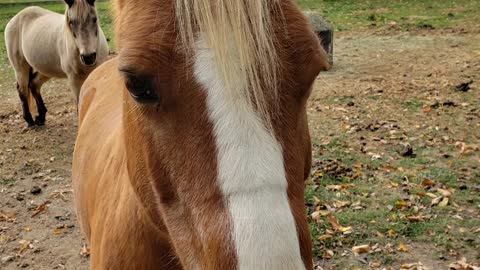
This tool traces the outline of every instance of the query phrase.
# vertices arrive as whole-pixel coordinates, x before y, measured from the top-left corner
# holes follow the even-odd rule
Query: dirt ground
[[[317,166],[324,146],[336,139],[343,142],[342,151],[347,155],[354,153],[366,158],[382,159],[386,162],[400,159],[395,148],[408,141],[418,153],[427,159],[428,166],[443,167],[447,162],[443,160],[448,154],[454,162],[458,157],[463,159],[460,165],[470,175],[480,168],[479,154],[475,150],[467,157],[460,157],[460,145],[455,146],[455,142],[463,142],[467,145],[478,145],[480,134],[480,36],[478,33],[426,31],[413,34],[380,35],[371,33],[355,34],[344,33],[337,35],[335,42],[335,65],[333,70],[322,74],[317,81],[311,100],[309,109],[311,129],[316,147]],[[77,224],[72,199],[70,170],[74,143],[77,127],[76,112],[71,95],[67,89],[65,81],[57,80],[48,83],[42,90],[48,110],[46,126],[28,129],[21,115],[21,107],[13,81],[0,86],[0,251],[0,269],[88,269],[88,259],[80,254],[85,242]],[[431,269],[446,269],[446,265],[457,258],[450,257],[445,261],[432,259],[428,254],[434,248],[433,244],[412,242],[409,254],[392,263],[396,270],[401,263],[422,261],[425,266]],[[455,86],[465,82],[472,88],[467,92],[455,91]],[[479,218],[479,208],[472,205],[472,215]],[[437,147],[437,140],[452,141],[445,146]],[[324,269],[336,267],[330,262],[322,262]],[[472,251],[471,261],[479,255]],[[395,129],[382,129],[394,125]],[[381,178],[380,172],[374,174]],[[41,211],[46,202],[45,210]]]
[[[479,209],[480,168],[480,34],[461,31],[421,31],[414,33],[393,34],[377,33],[360,35],[344,33],[336,40],[335,65],[334,70],[320,75],[310,101],[309,114],[310,127],[314,138],[314,158],[313,179],[316,172],[324,176],[333,168],[324,161],[335,161],[333,175],[340,173],[336,184],[343,183],[339,178],[354,179],[347,182],[357,186],[350,192],[345,189],[330,193],[330,199],[323,199],[320,192],[317,209],[325,209],[339,213],[345,212],[342,226],[352,226],[359,236],[334,236],[335,241],[317,241],[319,265],[325,269],[390,269],[446,269],[471,269],[467,268],[447,268],[450,264],[465,257],[469,263],[480,263]],[[392,216],[399,214],[404,220],[408,214],[433,217],[425,227],[406,225],[406,233],[394,236],[393,252],[390,238],[383,236],[391,224],[402,223]],[[451,208],[438,210],[425,196],[425,192],[437,191],[439,187],[453,190],[466,189],[468,193],[457,193],[450,201]],[[378,253],[370,252],[369,256],[354,256],[351,251],[353,246],[357,246],[368,243],[372,247],[379,246]],[[390,205],[395,208],[384,215],[368,218],[369,213],[373,216]],[[395,211],[397,202],[407,202],[409,210]],[[475,231],[472,237],[457,235],[452,231]],[[350,210],[357,200],[362,201],[363,210],[358,211]],[[437,188],[429,189],[421,185],[430,178]],[[324,188],[323,179],[309,183],[318,189]],[[419,261],[424,268],[400,268]],[[371,223],[365,226],[351,222],[349,217]],[[330,222],[320,219],[321,228],[330,227]],[[407,242],[408,248],[402,253],[397,246]],[[458,90],[466,84],[471,88],[465,92]],[[346,210],[337,205],[347,201]],[[413,154],[405,152],[406,145],[412,149]],[[452,220],[458,217],[462,219],[461,225]],[[361,175],[349,177],[348,173]],[[332,260],[330,251],[335,254]]]

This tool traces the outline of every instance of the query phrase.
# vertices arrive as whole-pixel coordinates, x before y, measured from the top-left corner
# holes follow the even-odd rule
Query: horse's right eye
[[[128,73],[124,75],[125,81],[125,85],[127,89],[130,94],[137,102],[142,103],[155,103],[159,100],[154,88],[154,84],[152,79],[148,76],[142,75],[137,75]]]

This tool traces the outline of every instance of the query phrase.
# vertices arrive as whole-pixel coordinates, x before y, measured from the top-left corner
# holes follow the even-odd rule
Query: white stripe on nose
[[[230,213],[233,223],[233,237],[238,258],[238,270],[300,270],[305,269],[300,253],[299,244],[295,222],[289,204],[287,194],[287,183],[281,146],[274,136],[268,132],[253,108],[245,97],[237,94],[239,89],[227,89],[216,69],[213,54],[201,38],[197,43],[197,51],[194,66],[195,78],[205,89],[207,93],[207,103],[209,118],[213,125],[216,145],[218,154],[218,180]],[[246,88],[246,82],[238,81],[231,84],[235,87]],[[233,70],[228,72],[237,72]]]

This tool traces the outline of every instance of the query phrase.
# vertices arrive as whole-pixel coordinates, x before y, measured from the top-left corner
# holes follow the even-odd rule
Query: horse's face
[[[97,13],[94,4],[96,0],[65,0],[68,6],[66,13],[66,19],[68,28],[72,35],[79,52],[81,63],[87,66],[92,66],[96,64],[96,58],[99,35],[99,30]]]
[[[175,13],[170,1],[152,1],[141,6],[140,1],[117,1],[117,41],[120,47],[119,70],[123,83],[121,91],[124,96],[123,118],[127,153],[127,167],[131,182],[141,201],[150,212],[153,221],[167,226],[172,241],[185,269],[311,269],[311,242],[306,221],[303,194],[303,183],[310,170],[310,145],[306,115],[306,102],[314,80],[325,61],[319,43],[302,14],[291,1],[282,1],[283,14],[271,20],[277,25],[276,47],[278,51],[274,59],[279,65],[278,98],[266,98],[266,105],[271,123],[265,124],[250,100],[245,96],[226,87],[215,61],[215,55],[202,37],[197,36],[193,55],[187,58],[184,48],[178,42],[180,33],[175,23]],[[230,87],[242,91],[247,91],[245,82],[232,76]],[[226,71],[241,75],[241,70],[233,64],[233,70]]]

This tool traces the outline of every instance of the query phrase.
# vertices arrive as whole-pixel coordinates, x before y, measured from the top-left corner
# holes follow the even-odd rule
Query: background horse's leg
[[[29,127],[35,125],[35,123],[30,112],[30,107],[33,103],[32,94],[29,88],[30,77],[32,68],[27,62],[22,53],[21,50],[17,49],[19,46],[18,41],[14,39],[7,42],[7,53],[11,64],[14,69],[17,83],[16,86],[20,99],[22,103],[23,115],[24,120],[26,121]]]
[[[29,88],[29,83],[30,67],[23,70],[16,70],[17,86],[17,90],[22,103],[23,115],[24,120],[26,121],[29,127],[34,126],[35,124],[30,111],[30,106],[32,101],[32,94]]]
[[[70,88],[74,96],[75,100],[75,104],[78,106],[79,97],[80,93],[81,87],[84,81],[74,77],[69,77],[68,79]]]
[[[36,72],[31,75],[30,79],[30,83],[29,85],[31,92],[35,98],[38,112],[38,115],[35,119],[35,124],[41,126],[45,124],[45,117],[48,110],[46,108],[40,91],[43,84],[49,80],[50,78],[40,73]]]

